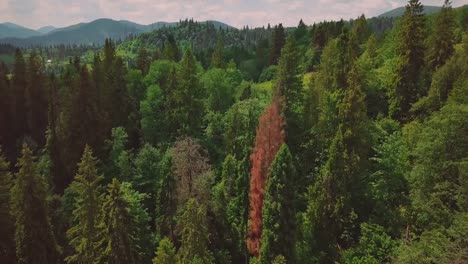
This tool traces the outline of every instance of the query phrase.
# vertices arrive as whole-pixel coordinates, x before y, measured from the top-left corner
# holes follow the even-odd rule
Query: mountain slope
[[[405,7],[398,7],[398,8],[391,10],[380,15],[378,16],[381,17],[390,17],[394,18],[399,17],[403,15],[405,11]],[[435,6],[424,6],[424,14],[431,14],[439,12],[441,9],[441,7]]]
[[[42,27],[38,29],[37,30],[37,31],[42,33],[45,34],[46,34],[56,29],[54,26],[46,26]]]
[[[50,31],[48,33],[23,39],[15,36],[0,37],[0,43],[6,43],[18,46],[45,45],[68,44],[82,44],[86,45],[103,43],[106,38],[111,38],[115,40],[124,39],[129,36],[153,31],[165,27],[172,27],[177,25],[179,23],[159,22],[153,23],[149,25],[143,25],[125,20],[118,21],[110,19],[100,19],[87,23],[81,23],[62,28],[58,28]],[[208,21],[206,22],[212,24],[217,28],[228,28],[230,26],[221,22],[215,21]]]
[[[24,38],[41,35],[42,33],[31,29],[7,22],[8,23],[0,23],[0,38]]]

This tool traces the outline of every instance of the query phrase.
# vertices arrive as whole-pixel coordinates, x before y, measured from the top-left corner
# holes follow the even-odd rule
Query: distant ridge
[[[38,29],[37,30],[37,31],[42,33],[45,34],[46,34],[56,29],[54,26],[46,26],[42,27]]]
[[[5,23],[0,23],[0,38],[14,37],[17,38],[24,38],[41,35],[42,33],[19,25],[7,22]]]
[[[81,23],[61,28],[55,28],[51,26],[41,28],[37,31],[25,28],[17,25],[13,25],[20,28],[24,31],[22,34],[12,34],[12,30],[8,31],[4,29],[4,34],[2,34],[2,27],[0,27],[0,43],[5,43],[20,46],[49,45],[66,44],[84,44],[86,45],[103,43],[106,38],[118,39],[122,39],[132,35],[148,32],[164,27],[169,27],[176,26],[178,22],[158,22],[147,25],[140,24],[125,20],[115,20],[103,18],[87,23]],[[213,24],[216,28],[233,28],[223,22],[209,20],[204,22]]]
[[[391,10],[380,15],[377,17],[387,17],[394,18],[399,17],[403,15],[405,11],[405,7],[403,6],[404,7],[399,7],[395,9]],[[442,7],[436,6],[424,6],[424,14],[431,14],[436,13],[440,11]]]

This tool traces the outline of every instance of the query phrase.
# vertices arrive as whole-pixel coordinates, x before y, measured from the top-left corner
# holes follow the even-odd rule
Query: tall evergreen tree
[[[12,84],[12,88],[14,91],[14,110],[15,115],[14,116],[15,120],[14,125],[14,130],[17,137],[18,138],[22,137],[26,131],[27,124],[26,119],[27,110],[26,105],[26,93],[27,81],[26,64],[23,55],[22,51],[20,49],[16,49],[15,54],[15,59],[13,71]]]
[[[136,61],[137,67],[145,76],[147,74],[151,63],[150,56],[150,55],[146,48],[142,46],[139,50],[138,53]]]
[[[285,41],[286,37],[285,36],[285,32],[282,24],[280,22],[280,24],[274,27],[274,31],[273,31],[271,48],[270,53],[270,65],[277,65],[280,57],[281,55],[281,51],[284,45],[285,45]]]
[[[215,68],[223,68],[225,67],[224,54],[224,43],[223,36],[219,34],[217,42],[216,47],[212,55],[211,66]]]
[[[27,129],[27,133],[34,141],[40,147],[44,146],[45,142],[45,137],[44,135],[48,124],[47,120],[48,112],[47,110],[48,106],[47,97],[48,93],[46,87],[46,79],[43,73],[42,61],[38,54],[33,50],[30,55],[28,60],[27,75],[27,84],[25,92],[25,100],[27,112],[26,111]]]
[[[334,262],[338,257],[339,249],[347,248],[357,241],[359,223],[356,222],[366,218],[365,201],[365,186],[363,180],[367,167],[367,157],[369,149],[367,126],[367,114],[364,94],[361,89],[358,75],[355,67],[350,73],[348,81],[350,85],[347,89],[339,112],[340,125],[330,147],[327,161],[314,185],[309,191],[310,195],[308,207],[305,217],[304,237],[311,236],[305,245],[308,250],[312,250],[321,262]]]
[[[102,145],[104,140],[101,128],[100,119],[102,112],[98,109],[97,102],[97,91],[94,89],[86,66],[79,66],[79,75],[72,78],[70,96],[69,107],[64,111],[60,126],[60,142],[62,146],[60,155],[65,169],[64,175],[56,175],[55,186],[58,192],[62,192],[65,188],[72,180],[76,169],[76,165],[79,161],[83,150],[87,144],[93,149],[102,149]]]
[[[2,144],[7,159],[12,160],[15,153],[16,144],[15,139],[16,135],[15,130],[15,122],[14,114],[16,109],[14,103],[15,96],[14,91],[7,76],[8,76],[8,69],[5,64],[0,62],[0,125],[0,144]]]
[[[389,91],[390,103],[390,115],[400,121],[408,121],[409,118],[408,113],[413,103],[415,103],[421,94],[424,92],[420,86],[421,76],[421,71],[424,64],[425,44],[425,20],[424,9],[419,0],[410,0],[406,7],[406,10],[401,20],[397,37],[396,49],[399,60],[395,70],[398,77],[397,78],[394,89]]]
[[[97,257],[95,248],[98,241],[98,228],[99,212],[101,205],[100,182],[103,177],[98,175],[97,167],[97,161],[93,156],[91,148],[87,145],[84,150],[80,163],[78,163],[78,171],[72,184],[71,187],[76,196],[75,201],[75,208],[73,211],[73,220],[72,227],[67,231],[67,235],[70,240],[70,244],[74,250],[74,254],[64,259],[69,263],[93,263]]]
[[[200,84],[197,69],[197,62],[190,48],[185,53],[180,63],[180,69],[178,75],[178,86],[174,94],[176,106],[174,118],[177,123],[177,130],[179,135],[187,135],[198,136],[201,132],[201,123],[204,110],[203,98],[204,94],[203,88]]]
[[[137,240],[135,229],[136,224],[132,215],[130,215],[129,208],[129,204],[125,198],[120,182],[115,177],[108,186],[108,193],[105,198],[101,210],[101,214],[102,218],[99,224],[100,230],[99,250],[97,258],[98,262],[121,264],[128,264],[139,263],[138,255]]]
[[[156,255],[154,259],[153,257],[152,263],[155,264],[173,264],[177,263],[177,257],[176,252],[174,246],[171,241],[167,238],[163,238],[159,243],[159,245],[156,251]]]
[[[445,0],[442,9],[438,15],[436,21],[435,25],[435,29],[431,37],[428,52],[427,60],[431,71],[436,69],[441,66],[451,57],[454,52],[454,42],[455,17],[452,8],[452,2],[449,0]]]
[[[302,89],[302,84],[298,77],[298,67],[299,59],[297,50],[298,48],[294,36],[289,36],[285,45],[281,52],[281,56],[279,62],[276,84],[276,95],[282,99],[283,103],[283,110],[286,121],[286,134],[287,132],[286,140],[293,150],[295,150],[299,147],[301,136],[300,134],[304,109]]]
[[[156,214],[155,221],[158,234],[169,237],[174,242],[176,238],[174,217],[176,213],[176,207],[177,201],[175,185],[176,179],[172,172],[173,166],[172,158],[168,150],[163,157],[159,165],[159,170],[161,176],[157,184],[155,208]]]
[[[16,176],[11,195],[12,210],[12,214],[15,220],[15,230],[16,252],[18,263],[44,263],[56,263],[58,259],[57,247],[49,217],[47,197],[47,188],[45,179],[39,173],[39,169],[32,152],[27,145],[23,145],[22,156],[18,161],[17,166],[19,170]]]
[[[11,175],[9,171],[9,164],[4,157],[1,148],[0,151],[0,233],[2,234],[0,238],[0,262],[7,264],[12,264],[16,263],[15,248],[15,243],[14,236],[15,228],[13,218],[11,214],[11,204],[10,206],[11,198],[11,189],[13,184],[13,180]]]
[[[180,58],[180,52],[176,41],[173,35],[169,35],[167,38],[167,39],[164,44],[164,46],[162,58],[166,60],[169,60],[177,62]]]
[[[181,216],[179,223],[181,240],[181,246],[178,253],[181,264],[192,263],[196,260],[200,261],[199,263],[211,263],[211,254],[208,250],[209,236],[209,232],[207,222],[206,207],[199,203],[195,199],[191,198],[186,203],[184,212]]]
[[[260,259],[262,263],[271,263],[277,255],[283,255],[287,261],[291,263],[295,262],[294,254],[295,242],[295,209],[294,198],[296,191],[295,187],[296,176],[295,168],[291,154],[286,144],[283,144],[279,150],[269,170],[269,176],[265,191],[265,196],[263,206],[263,215],[262,234],[260,254]]]

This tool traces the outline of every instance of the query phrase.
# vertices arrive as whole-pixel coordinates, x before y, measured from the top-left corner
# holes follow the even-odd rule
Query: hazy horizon
[[[107,18],[117,20],[127,20],[141,24],[149,24],[160,21],[169,22],[176,22],[181,19],[192,18],[198,21],[211,20],[217,20],[239,28],[244,26],[257,27],[282,23],[286,26],[296,26],[300,19],[309,24],[325,20],[334,20],[354,18],[364,13],[369,18],[406,4],[407,0],[360,0],[356,1],[336,0],[259,0],[255,1],[241,0],[185,0],[181,1],[161,0],[156,2],[149,0],[31,0],[8,0],[0,3],[0,16],[3,22],[9,22],[34,29],[38,29],[45,26],[64,27],[83,22],[88,22],[102,18]],[[444,1],[436,0],[421,1],[424,5],[441,6]],[[452,5],[456,7],[468,4],[468,0],[455,0]]]

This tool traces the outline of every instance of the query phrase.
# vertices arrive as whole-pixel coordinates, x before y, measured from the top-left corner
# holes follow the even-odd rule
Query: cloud
[[[0,18],[5,21],[16,23],[33,28],[38,28],[45,25],[64,26],[81,22],[87,22],[100,18],[123,19],[145,24],[161,21],[172,22],[187,18],[193,18],[197,20],[218,20],[240,28],[245,25],[254,26],[282,23],[288,26],[295,26],[301,18],[307,23],[311,23],[326,20],[347,19],[354,18],[364,13],[368,18],[405,4],[407,0],[156,0],[21,0],[0,0]],[[443,0],[422,0],[424,5],[441,5]],[[468,0],[454,0],[455,6],[468,4]]]

